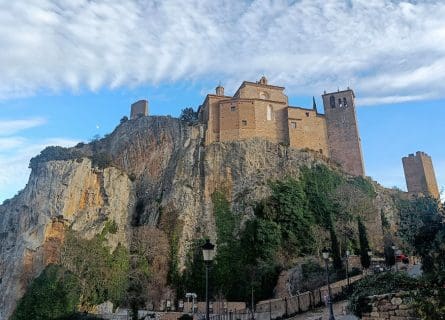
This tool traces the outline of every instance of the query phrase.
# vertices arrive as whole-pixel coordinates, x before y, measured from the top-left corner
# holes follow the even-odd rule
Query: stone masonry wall
[[[299,149],[307,148],[319,152],[328,157],[329,155],[325,117],[322,115],[318,115],[315,110],[311,110],[299,108],[290,107],[287,108],[288,116],[289,140],[290,146]]]
[[[397,293],[392,293],[381,295],[377,295],[368,297],[367,300],[369,307],[371,308],[371,312],[365,313],[362,314],[362,320],[420,320],[420,318],[416,316],[415,312],[410,305],[411,300],[410,296],[408,292],[401,292]]]

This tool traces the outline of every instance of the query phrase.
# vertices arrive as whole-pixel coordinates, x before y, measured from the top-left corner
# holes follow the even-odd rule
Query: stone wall
[[[307,148],[319,152],[328,157],[329,155],[326,126],[326,123],[324,115],[317,114],[316,110],[302,109],[304,108],[287,107],[288,116],[289,140],[289,146],[300,149]]]
[[[362,314],[362,320],[420,320],[420,318],[416,316],[415,312],[410,304],[412,302],[410,296],[409,292],[401,292],[397,293],[392,293],[381,295],[377,295],[368,297],[366,302],[371,310],[370,312]]]
[[[328,290],[327,286],[323,286],[323,287],[297,295],[290,297],[261,301],[256,304],[255,309],[255,319],[260,320],[266,320],[289,316],[290,315],[305,312],[313,309],[325,303],[328,295]],[[347,286],[347,280],[345,279],[331,284],[331,291],[333,299],[334,299],[343,293],[343,289]],[[350,278],[350,284],[362,278],[362,275],[358,275]]]

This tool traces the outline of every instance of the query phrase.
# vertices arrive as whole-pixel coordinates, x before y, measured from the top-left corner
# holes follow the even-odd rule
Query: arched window
[[[346,107],[348,106],[346,98],[344,96],[343,100],[343,104],[345,108]]]
[[[268,105],[267,108],[267,119],[268,121],[272,120],[273,114],[273,109],[272,105]]]
[[[331,108],[335,108],[335,98],[332,94],[330,97],[330,104]]]
[[[259,93],[259,98],[264,100],[268,100],[269,99],[269,95],[265,92],[263,92],[263,91]]]
[[[342,101],[340,97],[338,100],[339,107],[342,107]]]

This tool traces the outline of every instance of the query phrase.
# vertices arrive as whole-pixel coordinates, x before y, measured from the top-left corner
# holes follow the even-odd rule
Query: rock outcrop
[[[174,233],[178,239],[177,254],[179,269],[183,268],[186,255],[192,240],[203,236],[216,237],[211,196],[215,190],[223,190],[231,203],[234,212],[248,216],[253,214],[253,207],[257,201],[269,195],[268,181],[290,176],[297,176],[301,166],[312,166],[319,163],[328,164],[327,159],[321,155],[310,151],[295,150],[285,146],[258,139],[225,143],[215,143],[205,147],[203,139],[203,127],[196,125],[192,126],[171,117],[143,117],[123,123],[104,139],[70,149],[73,158],[60,160],[48,159],[33,162],[31,175],[27,186],[17,196],[0,206],[0,319],[7,319],[14,309],[17,301],[24,293],[29,282],[39,274],[47,264],[57,262],[66,226],[78,231],[87,239],[101,233],[106,221],[114,220],[118,226],[118,233],[106,235],[108,243],[112,249],[119,243],[129,247],[131,239],[131,229],[143,225],[156,227],[170,236]],[[381,225],[379,212],[368,220],[377,225]],[[375,243],[381,241],[381,233],[376,232],[371,235]]]

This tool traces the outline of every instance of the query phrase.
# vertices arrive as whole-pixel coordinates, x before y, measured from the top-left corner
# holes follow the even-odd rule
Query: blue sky
[[[405,188],[401,157],[421,149],[433,157],[439,187],[445,186],[445,150],[440,146],[445,115],[445,1],[365,1],[315,0],[287,1],[283,0],[233,1],[172,0],[154,1],[90,1],[21,0],[0,3],[0,155],[0,201],[10,197],[25,186],[29,173],[28,160],[48,144],[68,146],[111,132],[123,115],[128,115],[130,103],[142,98],[149,99],[151,114],[177,116],[183,107],[197,107],[220,81],[231,95],[243,80],[257,81],[264,73],[272,84],[285,86],[291,105],[311,107],[313,94],[320,106],[322,92],[351,86],[357,95],[357,111],[367,174],[385,186]]]

